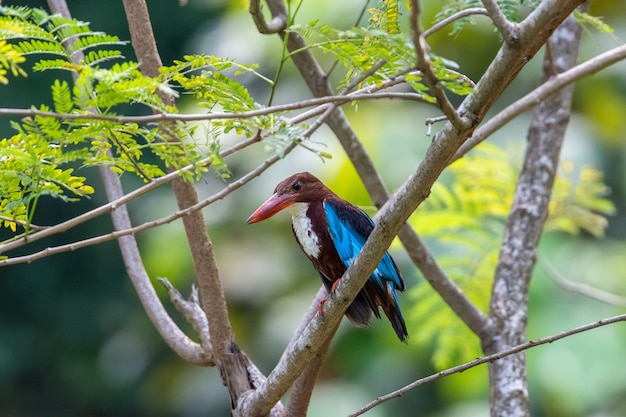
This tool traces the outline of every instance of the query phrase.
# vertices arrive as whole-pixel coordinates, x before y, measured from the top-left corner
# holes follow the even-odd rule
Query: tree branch
[[[194,328],[200,339],[200,343],[205,352],[210,353],[212,349],[207,319],[200,305],[197,288],[196,286],[192,286],[191,294],[188,300],[185,300],[182,295],[167,279],[168,278],[157,278],[164,286],[168,292],[172,303],[190,325]],[[215,366],[214,360],[209,366]]]
[[[32,117],[36,116],[49,117],[61,120],[76,120],[81,121],[98,120],[111,121],[121,123],[139,123],[170,122],[179,121],[184,122],[251,118],[271,114],[296,110],[315,106],[319,106],[317,115],[323,111],[323,106],[332,103],[344,104],[359,100],[377,100],[389,98],[396,98],[422,102],[431,105],[419,93],[400,93],[396,92],[380,93],[375,92],[406,82],[404,78],[399,76],[386,81],[375,88],[369,86],[349,94],[337,95],[332,95],[267,107],[261,109],[238,113],[217,112],[201,114],[159,113],[141,116],[117,116],[93,113],[69,114],[38,110],[39,109],[0,108],[0,115],[7,116],[17,116]]]
[[[478,128],[476,130],[470,139],[463,144],[455,155],[451,162],[460,158],[507,123],[522,113],[540,103],[563,88],[583,78],[587,77],[620,61],[626,59],[626,45],[620,45],[566,71],[555,75],[526,95],[510,105],[501,111],[491,119]]]
[[[519,41],[513,45],[504,44],[476,86],[474,93],[467,96],[462,105],[459,113],[464,112],[474,118],[477,122],[482,120],[495,101],[509,85],[523,67],[536,53],[555,29],[577,6],[585,0],[544,0],[519,26]]]
[[[280,32],[286,29],[288,23],[287,21],[288,17],[287,14],[275,14],[272,18],[270,22],[267,22],[264,17],[262,12],[262,8],[260,4],[260,0],[251,0],[250,2],[249,11],[259,32],[263,34],[271,34]]]
[[[528,290],[536,258],[537,248],[547,216],[552,189],[558,166],[561,148],[571,113],[572,86],[568,86],[543,102],[535,109],[531,123],[523,168],[518,181],[499,256],[492,289],[489,316],[495,325],[493,333],[480,341],[486,354],[504,350],[524,342],[526,333]],[[525,417],[529,415],[526,363],[525,354],[519,354],[491,364],[489,370],[491,416]],[[582,28],[571,16],[555,31],[549,41],[549,49],[556,51],[559,60],[553,61],[547,53],[543,65],[543,78],[547,79],[554,75],[554,70],[561,72],[575,65]]]
[[[123,236],[118,238],[118,241],[130,279],[147,314],[161,336],[170,347],[175,352],[182,358],[190,363],[201,366],[210,366],[214,364],[211,351],[206,351],[181,331],[165,310],[151,283],[148,275],[144,268],[136,241],[133,236]],[[122,194],[121,184],[116,174],[104,166],[99,168],[107,192],[107,196],[110,201],[119,198]],[[122,206],[111,213],[114,226],[118,230],[123,230],[131,227],[130,219],[126,206]]]
[[[256,168],[237,180],[231,183],[218,192],[193,205],[164,217],[135,226],[115,231],[108,234],[94,237],[69,244],[50,247],[31,254],[0,260],[0,266],[4,266],[21,263],[28,263],[46,256],[63,252],[76,250],[80,248],[129,235],[133,235],[139,232],[166,224],[188,215],[224,198],[229,194],[238,189],[263,172],[283,157],[279,156],[274,156],[269,158]],[[133,193],[129,193],[110,203],[79,216],[84,217],[83,221],[107,211],[113,211],[123,206],[130,198]],[[80,223],[73,222],[77,218],[43,230],[46,231],[53,229],[57,233],[62,232]],[[37,233],[27,237],[34,236],[38,239],[28,239],[25,243],[31,242],[50,235]],[[289,154],[297,145],[293,143],[283,150],[283,156]],[[139,188],[138,191],[148,192]],[[171,175],[177,172],[171,172],[167,176]],[[169,177],[170,181],[174,178]]]
[[[472,121],[463,121],[452,104],[448,99],[438,77],[433,73],[429,56],[430,48],[426,42],[424,34],[419,21],[421,10],[419,0],[411,0],[411,15],[410,19],[411,25],[411,34],[417,58],[417,67],[423,74],[425,80],[429,86],[436,99],[438,106],[451,123],[456,129],[460,130],[465,126],[471,125]]]
[[[183,217],[183,222],[192,257],[203,309],[208,319],[210,338],[212,342],[214,356],[225,384],[231,397],[231,405],[233,410],[239,396],[244,392],[252,388],[249,379],[246,359],[237,346],[229,320],[227,307],[211,240],[205,226],[204,219],[201,211],[194,211]],[[162,65],[157,49],[145,0],[123,0],[133,47],[143,73],[153,77],[157,76]],[[179,209],[184,210],[198,203],[198,196],[193,184],[186,182],[181,178],[176,178],[172,183]],[[173,104],[173,96],[162,97],[166,103]],[[179,139],[172,134],[169,139],[176,143]]]
[[[479,358],[461,365],[455,366],[415,381],[414,382],[388,394],[381,396],[348,416],[349,417],[356,417],[383,403],[401,396],[418,387],[450,375],[463,372],[482,364],[495,362],[508,356],[516,354],[537,346],[549,344],[573,335],[589,331],[598,328],[620,322],[626,321],[626,314],[611,317],[564,331],[554,335],[529,341],[502,351]]]
[[[240,405],[242,410],[262,412],[269,410],[268,406],[278,400],[304,366],[328,335],[328,329],[336,324],[349,304],[375,268],[397,233],[417,206],[427,197],[430,188],[464,140],[471,135],[474,126],[466,127],[461,131],[455,130],[449,121],[437,135],[417,170],[382,208],[377,217],[378,222],[360,254],[341,279],[334,297],[325,304],[324,318],[315,317],[292,349],[285,352],[277,366],[268,377],[267,384],[242,398]],[[476,87],[475,92],[466,97],[460,109],[481,119],[494,101],[509,84],[527,61],[547,39],[560,22],[565,19],[577,4],[579,0],[548,0],[541,3],[526,21],[524,37],[529,42],[521,42],[514,52],[505,44],[495,60]],[[319,67],[302,69],[296,63],[300,70],[306,72],[308,78],[313,71],[318,71]],[[308,81],[309,85],[320,79],[314,78]]]
[[[211,354],[187,337],[170,318],[159,299],[142,264],[138,248],[135,239],[131,236],[123,236],[118,241],[130,279],[147,314],[167,344],[181,357],[193,364],[204,366],[212,364]],[[109,201],[115,200],[123,195],[122,187],[118,177],[105,166],[99,168]],[[132,224],[125,205],[111,212],[114,227],[121,229],[128,228]],[[65,0],[49,0],[49,8],[55,13],[59,13],[66,17],[71,17]],[[75,54],[73,59],[78,60],[82,59],[81,54]],[[51,229],[47,229],[39,233],[44,233]]]
[[[509,44],[513,44],[518,41],[517,29],[518,31],[518,26],[507,19],[497,4],[496,0],[481,0],[492,21],[505,40]]]
[[[470,16],[475,15],[482,15],[489,16],[487,10],[483,8],[470,8],[459,11],[437,23],[428,29],[424,30],[423,34],[424,38],[426,38],[450,24],[457,20]]]
[[[566,290],[609,304],[624,308],[626,308],[626,297],[615,294],[596,288],[585,283],[572,280],[565,277],[551,264],[547,258],[540,256],[538,258],[539,264],[543,269],[548,277],[556,284],[560,287]]]
[[[326,342],[321,347],[300,375],[294,382],[291,390],[289,402],[286,412],[286,417],[292,417],[305,416],[316,381],[318,375],[331,342],[333,336],[337,329],[336,327]],[[304,317],[299,326],[296,330],[287,348],[290,349],[294,343],[298,340],[303,331],[317,313],[320,301],[328,294],[325,287],[321,286],[309,307]]]

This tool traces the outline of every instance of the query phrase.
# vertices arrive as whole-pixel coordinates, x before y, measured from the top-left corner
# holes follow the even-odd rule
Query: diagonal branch
[[[396,92],[380,93],[376,92],[407,81],[399,75],[376,86],[368,86],[349,94],[323,96],[285,104],[275,105],[253,110],[238,113],[220,112],[184,114],[178,113],[158,113],[149,115],[137,116],[110,115],[94,113],[68,114],[51,111],[44,111],[33,108],[24,109],[18,108],[0,108],[0,116],[17,116],[32,117],[36,116],[49,117],[61,120],[74,120],[78,121],[101,120],[122,123],[137,123],[170,122],[178,121],[185,122],[251,118],[266,115],[302,109],[315,106],[319,106],[317,110],[321,112],[319,108],[330,103],[344,104],[358,100],[378,100],[388,98],[397,98],[423,102],[430,105],[422,95],[417,93],[401,93]]]
[[[626,308],[626,297],[596,288],[583,282],[576,281],[567,278],[557,270],[547,258],[541,256],[537,258],[540,266],[552,281],[561,288],[605,303],[621,307]]]
[[[402,228],[398,235],[410,257],[433,287],[470,328],[477,334],[481,334],[488,325],[487,321],[484,315],[463,293],[460,289],[445,273],[436,262],[412,227],[407,226]],[[331,114],[327,122],[357,171],[375,205],[380,208],[389,199],[390,195],[366,150],[356,135],[343,111],[339,108]],[[293,61],[315,97],[320,97],[331,95],[332,91],[325,74],[311,53],[306,47],[304,39],[296,33],[289,33],[287,46],[290,51],[301,51],[291,56]],[[269,0],[270,9],[275,13],[280,13],[285,9],[282,0]]]
[[[223,289],[211,240],[206,228],[202,211],[195,211],[182,218],[192,257],[203,309],[208,319],[210,337],[216,362],[231,398],[232,409],[242,393],[252,388],[247,368],[249,362],[237,346],[230,322]],[[132,45],[140,65],[141,71],[149,76],[157,76],[162,63],[156,45],[147,6],[145,0],[124,0],[123,3],[130,32]],[[183,210],[198,203],[199,198],[194,185],[178,177],[172,183],[179,209]],[[165,96],[163,101],[173,105],[173,96]],[[173,132],[169,138],[174,144],[180,140]],[[167,131],[169,126],[160,126]]]
[[[180,356],[191,363],[204,366],[212,364],[213,360],[210,351],[206,351],[198,344],[194,342],[182,332],[169,316],[160,301],[143,266],[136,241],[133,236],[123,236],[118,241],[130,279],[147,314],[167,344]],[[100,171],[109,201],[115,200],[123,195],[121,184],[118,177],[107,167],[100,167]],[[111,213],[113,223],[116,228],[123,229],[131,226],[130,218],[126,206],[122,206]],[[70,18],[70,13],[65,0],[49,0],[48,5],[53,13],[58,13]],[[77,61],[83,58],[80,53],[73,56]]]
[[[501,111],[491,119],[478,128],[476,130],[470,139],[465,142],[460,148],[451,162],[460,158],[503,126],[517,116],[540,103],[563,88],[585,77],[589,76],[618,62],[626,59],[626,45],[620,45],[566,71],[554,75],[548,80],[524,96]]]
[[[292,348],[284,353],[279,363],[269,376],[266,384],[242,398],[239,406],[244,413],[254,410],[262,414],[268,411],[292,383],[294,379],[329,335],[330,329],[338,323],[342,314],[375,268],[395,236],[418,205],[427,197],[431,187],[464,140],[471,135],[474,126],[465,127],[462,131],[455,129],[449,121],[437,135],[417,170],[382,208],[377,217],[378,222],[358,257],[345,273],[338,286],[335,296],[326,303],[324,318],[315,317]],[[533,56],[550,35],[578,4],[579,0],[546,0],[525,20],[524,39],[529,42],[521,42],[515,50],[505,45],[476,87],[476,91],[465,98],[460,109],[479,118],[483,117],[495,100],[512,81],[527,61],[529,56]]]
[[[305,368],[298,378],[293,383],[290,393],[289,403],[285,413],[289,417],[293,417],[306,416],[308,407],[317,376],[320,370],[337,327],[336,327]],[[317,313],[320,301],[327,293],[326,288],[322,285],[308,309],[305,315],[288,346],[287,350],[297,341],[304,330]]]
[[[605,326],[626,321],[626,314],[611,317],[564,331],[554,335],[529,341],[502,351],[481,357],[470,362],[447,369],[415,381],[393,392],[379,397],[348,416],[349,417],[356,417],[385,402],[403,395],[418,387],[455,373],[460,373],[485,363],[490,363],[541,345],[550,344],[559,340],[581,333]]]
[[[266,170],[283,157],[276,155],[267,159],[256,168],[212,195],[188,207],[156,220],[146,222],[139,225],[117,230],[108,234],[94,237],[71,243],[47,248],[31,254],[0,260],[0,266],[31,262],[42,257],[73,250],[129,235],[133,235],[142,231],[170,223],[182,217],[187,216],[225,197],[243,186]],[[128,193],[108,204],[84,214],[83,216],[101,214],[102,210],[113,211],[125,206],[129,196],[134,193]],[[68,221],[44,230],[55,229],[57,233],[69,229]],[[293,143],[282,150],[282,155],[288,155],[297,145]],[[39,238],[45,237],[35,234],[28,237],[35,236]],[[30,242],[34,239],[30,239],[26,242]],[[175,171],[167,175],[176,173]],[[72,227],[77,224],[72,223]]]
[[[426,38],[436,32],[442,29],[446,26],[452,23],[457,20],[470,16],[475,15],[484,15],[489,16],[487,10],[483,8],[470,8],[459,11],[435,24],[431,27],[423,31],[423,36]]]

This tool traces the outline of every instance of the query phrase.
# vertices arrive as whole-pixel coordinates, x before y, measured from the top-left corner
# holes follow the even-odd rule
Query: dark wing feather
[[[375,225],[371,218],[362,210],[347,203],[339,202],[332,200],[328,200],[324,202],[324,207],[328,223],[329,232],[338,253],[344,264],[348,267],[358,255],[372,231]],[[380,263],[370,277],[382,288],[385,288],[386,281],[391,282],[394,288],[401,291],[404,291],[404,284],[399,274],[397,267],[388,253],[385,253]]]
[[[362,311],[367,304],[373,313],[379,318],[378,305],[382,308],[400,340],[405,341],[408,334],[400,308],[395,290],[403,291],[405,287],[397,267],[390,255],[386,252],[380,262],[351,306],[354,310],[357,306]],[[375,226],[371,218],[362,210],[342,200],[326,199],[323,205],[327,220],[330,235],[337,252],[345,266],[348,267],[358,255]],[[355,314],[349,308],[348,313]],[[360,297],[364,297],[361,302]]]

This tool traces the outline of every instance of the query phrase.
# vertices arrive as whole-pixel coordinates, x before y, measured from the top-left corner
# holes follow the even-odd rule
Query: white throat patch
[[[320,251],[320,246],[318,237],[313,230],[311,222],[306,213],[310,204],[301,202],[290,205],[286,210],[291,214],[293,227],[296,237],[308,257],[318,258]]]

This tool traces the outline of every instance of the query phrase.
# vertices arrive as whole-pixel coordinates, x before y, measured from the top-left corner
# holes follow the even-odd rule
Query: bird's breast
[[[320,238],[314,230],[311,219],[307,215],[309,204],[307,203],[295,203],[287,208],[292,216],[292,222],[294,233],[302,249],[308,257],[316,259],[320,256],[321,246]]]

